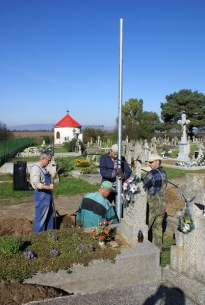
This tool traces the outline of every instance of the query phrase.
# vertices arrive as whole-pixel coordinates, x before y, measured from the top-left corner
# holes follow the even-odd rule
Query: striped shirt
[[[95,227],[99,225],[99,223],[106,219],[109,223],[111,220],[113,224],[119,223],[118,222],[117,216],[111,203],[98,192],[94,192],[96,193],[89,193],[84,196],[79,206],[79,208],[76,219],[77,224],[86,228],[93,227]]]

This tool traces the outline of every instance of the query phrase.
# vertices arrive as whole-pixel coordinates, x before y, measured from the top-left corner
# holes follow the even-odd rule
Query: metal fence
[[[33,139],[31,138],[17,138],[19,139],[15,139],[4,141],[0,141],[0,165],[2,165],[6,162],[10,160],[12,158],[17,154],[23,150],[27,147],[32,146],[33,142]]]

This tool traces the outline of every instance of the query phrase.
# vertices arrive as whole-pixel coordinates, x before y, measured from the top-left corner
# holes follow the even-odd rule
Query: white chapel
[[[82,126],[69,115],[69,111],[67,111],[67,113],[59,122],[54,125],[54,144],[62,144],[65,142],[71,141],[73,138],[78,139],[82,141],[82,135],[81,130]]]

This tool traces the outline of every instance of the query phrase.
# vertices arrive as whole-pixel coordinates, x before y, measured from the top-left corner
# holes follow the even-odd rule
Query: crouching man
[[[89,193],[85,195],[80,203],[78,212],[76,218],[76,223],[80,226],[84,227],[85,228],[95,227],[99,225],[99,223],[103,221],[103,220],[107,220],[108,222],[112,221],[112,224],[116,224],[119,222],[116,214],[112,205],[108,199],[107,198],[114,189],[112,187],[112,183],[108,181],[103,181],[98,191],[94,193]]]

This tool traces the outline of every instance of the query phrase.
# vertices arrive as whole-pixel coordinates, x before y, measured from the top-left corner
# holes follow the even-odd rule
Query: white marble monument
[[[186,114],[182,112],[181,119],[176,122],[181,125],[182,129],[182,134],[181,141],[179,143],[179,153],[177,159],[177,160],[182,161],[190,161],[189,155],[190,149],[189,142],[187,140],[187,131],[186,133],[187,126],[190,122],[191,121],[186,119]]]

